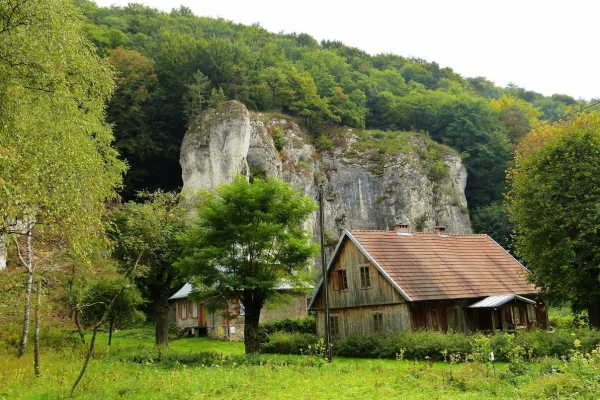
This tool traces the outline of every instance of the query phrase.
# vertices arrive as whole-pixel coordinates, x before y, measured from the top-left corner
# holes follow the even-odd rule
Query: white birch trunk
[[[31,296],[35,272],[33,260],[33,252],[32,231],[33,223],[29,219],[27,222],[25,250],[25,254],[24,257],[19,250],[20,261],[24,264],[27,271],[27,277],[25,299],[22,336],[20,342],[17,357],[22,357],[26,350],[29,328],[31,308]],[[19,245],[17,242],[17,248]]]

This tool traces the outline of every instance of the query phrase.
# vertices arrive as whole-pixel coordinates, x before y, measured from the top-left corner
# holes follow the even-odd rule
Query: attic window
[[[346,271],[345,269],[340,269],[342,270],[334,271],[333,276],[333,289],[336,291],[348,290],[348,283]]]
[[[366,289],[371,288],[370,269],[369,265],[367,263],[366,265],[360,266],[360,271],[361,287],[362,289]]]

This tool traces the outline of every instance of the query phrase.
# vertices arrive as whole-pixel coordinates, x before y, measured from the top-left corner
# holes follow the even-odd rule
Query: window
[[[458,310],[457,308],[453,308],[451,309],[447,309],[448,330],[457,331],[461,330],[460,329],[460,322],[458,314]]]
[[[198,318],[198,303],[194,302],[192,306],[192,317],[194,318]]]
[[[333,289],[337,291],[340,290],[347,290],[348,288],[348,284],[346,270],[339,270],[333,273]]]
[[[340,290],[348,290],[348,282],[347,277],[346,270],[339,270],[339,284]]]
[[[520,326],[521,324],[520,313],[519,308],[518,306],[514,306],[512,307],[511,308],[512,316],[515,327]]]
[[[369,265],[365,265],[360,267],[360,271],[361,287],[362,289],[366,289],[371,287],[370,272],[370,270]]]
[[[535,324],[537,323],[537,316],[536,309],[535,305],[531,304],[528,304],[527,307],[527,311],[529,322]]]
[[[338,315],[330,315],[330,330],[331,336],[335,337],[339,336],[340,332],[339,320]]]
[[[427,310],[426,315],[426,317],[427,329],[432,330],[438,330],[439,328],[438,321],[437,310]]]
[[[382,313],[374,313],[373,316],[374,328],[374,332],[381,335],[383,332],[383,317]]]
[[[245,316],[245,307],[243,303],[240,303],[239,306],[239,315],[241,316]]]
[[[187,319],[187,302],[183,302],[181,305],[181,318],[183,319]]]

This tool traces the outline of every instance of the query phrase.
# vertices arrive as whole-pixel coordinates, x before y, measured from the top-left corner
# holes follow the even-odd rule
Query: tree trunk
[[[40,377],[40,336],[39,338],[40,330],[40,309],[42,282],[42,278],[38,276],[36,292],[35,317],[34,345],[34,372],[36,377]]]
[[[79,323],[79,319],[78,317],[80,313],[80,311],[78,308],[75,312],[75,316],[74,318],[76,327],[77,327],[80,338],[83,344],[86,344],[85,336],[80,324]]]
[[[591,304],[588,306],[588,310],[589,322],[591,327],[596,329],[600,329],[600,306],[597,304]]]
[[[108,345],[110,346],[112,342],[112,336],[114,324],[114,318],[111,318],[109,322],[109,334]]]
[[[250,295],[246,295],[243,302],[245,309],[244,342],[245,346],[245,355],[251,355],[258,354],[260,350],[259,323],[261,310],[264,303],[264,299],[259,299],[255,296]]]
[[[169,320],[168,316],[169,311],[168,296],[161,294],[153,298],[154,306],[155,330],[155,344],[159,346],[168,346],[168,336]]]
[[[21,260],[24,261],[27,272],[27,276],[24,311],[23,328],[20,342],[17,356],[21,357],[25,354],[28,338],[29,325],[30,321],[31,296],[34,279],[34,273],[32,249],[32,240],[30,232],[26,236],[25,258]]]

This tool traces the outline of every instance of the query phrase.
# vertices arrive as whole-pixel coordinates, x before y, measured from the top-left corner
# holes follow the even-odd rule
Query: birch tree
[[[24,308],[23,333],[18,355],[24,354],[27,341],[30,309],[30,295],[37,267],[43,260],[42,252],[68,251],[70,255],[84,259],[93,249],[94,240],[102,236],[101,217],[104,211],[104,202],[115,198],[125,167],[111,146],[113,139],[111,128],[105,122],[105,103],[113,91],[112,75],[108,64],[97,57],[88,41],[80,33],[80,14],[69,0],[5,0],[0,3],[0,234],[10,243],[17,243],[22,250],[20,259],[27,271],[27,298]]]

